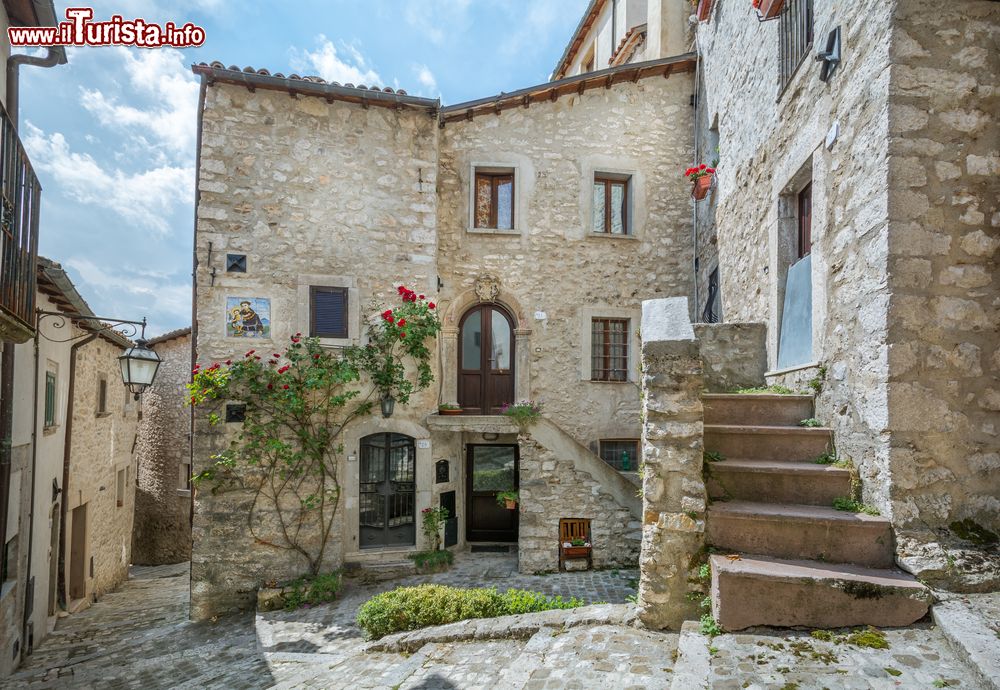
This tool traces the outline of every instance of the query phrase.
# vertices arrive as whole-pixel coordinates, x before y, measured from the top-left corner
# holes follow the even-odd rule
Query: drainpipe
[[[79,349],[96,339],[99,336],[95,333],[71,345],[70,353],[66,417],[61,490],[62,490],[62,500],[60,506],[59,545],[58,556],[58,595],[64,598],[68,606],[68,599],[66,595],[65,552],[66,522],[69,493],[70,464],[72,441],[72,426],[74,409],[75,381],[77,354]],[[37,403],[35,407],[37,415]]]
[[[19,73],[19,66],[24,65],[49,68],[68,63],[64,47],[60,46],[47,47],[46,56],[38,57],[21,54],[12,55],[8,58],[6,66],[6,110],[16,129],[18,121]]]
[[[702,92],[700,82],[701,57],[699,51],[696,63],[694,77],[695,86],[694,103],[694,165],[700,164],[700,117]],[[698,252],[698,201],[694,201],[692,213],[694,287],[693,291],[694,297],[694,315],[693,322],[699,322],[699,269],[700,271]]]

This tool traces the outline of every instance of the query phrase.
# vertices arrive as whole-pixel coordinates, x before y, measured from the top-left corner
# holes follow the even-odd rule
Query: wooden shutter
[[[348,289],[340,287],[328,287],[310,286],[310,333],[311,337],[332,338],[348,338]]]

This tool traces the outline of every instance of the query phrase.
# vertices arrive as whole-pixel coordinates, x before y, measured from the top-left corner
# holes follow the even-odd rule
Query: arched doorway
[[[390,433],[377,433],[362,438],[360,444],[359,489],[359,535],[361,548],[414,545],[416,534],[415,501],[415,470],[416,456],[414,439],[406,435]]]
[[[458,374],[458,404],[466,414],[498,415],[503,405],[514,402],[514,348],[513,321],[507,311],[495,304],[481,304],[470,309],[463,317],[460,323]]]

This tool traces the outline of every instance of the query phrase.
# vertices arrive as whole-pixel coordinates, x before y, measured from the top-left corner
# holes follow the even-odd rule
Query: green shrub
[[[284,587],[292,589],[284,595],[284,606],[286,610],[294,610],[306,605],[317,605],[334,601],[342,585],[341,574],[338,570],[330,573],[313,576],[305,576],[289,582]]]
[[[495,617],[510,614],[572,608],[583,605],[581,600],[574,598],[549,597],[543,594],[511,589],[502,594],[493,588],[455,588],[442,585],[426,584],[412,587],[402,587],[376,595],[363,604],[358,611],[357,620],[367,639],[378,639],[391,633],[412,630],[470,619]]]
[[[441,572],[447,569],[453,563],[454,557],[453,552],[445,550],[437,551],[426,551],[410,554],[408,557],[414,561],[418,571],[422,573],[428,573]]]

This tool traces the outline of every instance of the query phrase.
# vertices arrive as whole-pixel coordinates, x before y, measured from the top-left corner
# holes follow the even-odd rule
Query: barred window
[[[638,471],[638,463],[639,443],[638,439],[601,439],[599,453],[601,458],[609,465],[620,471]]]
[[[779,18],[779,47],[780,91],[784,91],[798,67],[809,53],[813,42],[813,0],[786,0]]]
[[[592,358],[592,380],[599,381],[626,381],[628,377],[628,339],[629,319],[593,318],[592,323],[592,338],[591,342]]]

